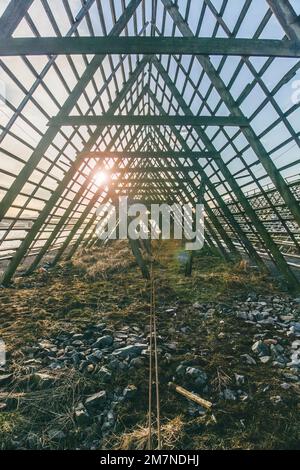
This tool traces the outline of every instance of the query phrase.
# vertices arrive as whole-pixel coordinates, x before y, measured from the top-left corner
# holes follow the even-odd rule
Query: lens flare
[[[108,176],[106,172],[101,171],[96,173],[93,179],[95,184],[98,186],[100,186],[107,182],[108,180]]]

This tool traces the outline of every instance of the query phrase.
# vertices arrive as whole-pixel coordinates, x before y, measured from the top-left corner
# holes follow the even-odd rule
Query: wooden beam
[[[291,4],[286,0],[266,0],[272,11],[277,18],[282,27],[289,39],[294,41],[296,40],[300,41],[300,17],[296,15],[296,14]]]
[[[254,210],[222,159],[220,159],[216,162],[226,180],[230,185],[238,201],[242,204],[245,211],[252,222],[257,232],[264,242],[265,247],[271,254],[278,268],[285,277],[292,289],[298,290],[300,284],[294,273],[289,267],[284,257],[280,251],[277,245]],[[275,186],[283,198],[298,224],[300,225],[300,209],[299,204],[269,156],[266,150],[252,128],[250,126],[242,130],[243,133],[273,182]],[[208,57],[197,55],[196,58],[217,90],[220,96],[233,115],[243,117],[243,113],[238,106]],[[161,0],[179,30],[184,37],[193,37],[193,33],[175,5],[171,0]],[[164,71],[164,67],[159,63],[159,67],[169,83],[170,90],[176,94],[178,102],[188,115],[191,111],[180,94],[172,81]],[[201,140],[209,151],[214,151],[215,149],[208,136],[201,128],[195,129]]]
[[[17,194],[20,194],[22,188],[26,183],[53,141],[54,141],[58,131],[57,128],[49,128],[44,134],[32,153],[32,154],[11,185],[9,189],[0,202],[0,220],[3,218],[11,206]],[[63,116],[69,114],[76,104],[80,96],[106,57],[104,55],[94,57],[86,68],[81,77],[57,114]],[[131,0],[129,4],[112,29],[108,36],[113,36],[121,34],[121,33],[140,4],[142,0]],[[141,66],[137,66],[132,75],[132,83],[134,83],[137,76],[136,73],[140,73],[144,66],[148,61],[148,59],[140,61]],[[116,112],[113,108],[112,113]]]
[[[256,134],[251,126],[242,128],[242,131],[259,160],[274,184],[274,185],[284,200],[287,206],[293,215],[298,225],[300,226],[300,206],[294,195],[286,183],[283,177],[270,157],[263,144]],[[208,57],[197,55],[196,58],[199,63],[218,92],[230,113],[235,116],[244,117],[242,110],[239,107],[217,71]],[[171,0],[161,0],[183,37],[193,37],[192,31],[174,4]],[[160,69],[164,70],[162,64],[156,60]],[[212,150],[214,146],[210,145],[205,148]],[[229,179],[224,175],[227,180]],[[222,162],[221,158],[219,161]]]
[[[142,188],[146,188],[150,185],[163,182],[164,183],[175,183],[177,188],[179,181],[184,182],[190,182],[190,178],[180,178],[174,177],[172,178],[168,177],[154,178],[150,176],[147,175],[147,171],[145,171],[145,177],[135,179],[131,180],[133,179],[128,180],[129,183],[136,183],[138,184],[134,187],[141,188],[141,184],[143,184],[147,183],[147,185],[142,186]],[[116,185],[116,189],[117,188],[123,189],[121,182]],[[140,172],[143,173],[142,169]],[[128,185],[127,183],[127,187],[129,187]]]
[[[254,260],[262,271],[264,269],[265,265],[250,241],[237,222],[228,207],[219,194],[214,185],[207,176],[205,172],[198,163],[201,176],[205,181],[208,189],[212,194],[229,223],[244,247],[250,258]],[[206,202],[204,198],[204,203],[205,209],[221,238],[225,243],[230,251],[236,256],[239,254],[237,249],[220,222],[214,212]],[[172,87],[172,82],[167,73],[162,69],[164,79],[171,92],[175,94],[175,98],[180,100],[180,105],[184,105],[184,101],[176,87]],[[190,150],[185,140],[176,128],[172,128],[172,130],[181,145],[182,149],[188,152]],[[148,92],[160,113],[164,114],[166,113],[154,94],[149,88]],[[169,145],[159,130],[157,132],[163,140],[168,149]],[[184,110],[188,112],[187,106],[185,104]],[[211,150],[215,148],[211,143]]]
[[[26,254],[40,229],[65,189],[76,173],[78,164],[82,160],[76,160],[71,168],[65,175],[61,182],[52,194],[50,198],[43,208],[31,229],[23,240],[19,248],[15,253],[2,278],[2,284],[5,285],[9,284],[14,274],[23,258]],[[17,188],[21,188],[25,183],[34,169],[33,165],[39,161],[42,156],[37,154],[41,147],[47,149],[51,142],[49,143],[50,135],[45,135],[30,158],[25,166],[21,171],[0,204],[0,220],[10,206],[19,191]],[[135,82],[140,73],[143,71],[148,59],[143,59],[136,68],[115,99],[108,112],[114,113],[118,109],[124,98]],[[123,29],[126,23],[134,12],[141,0],[132,0],[126,11],[119,20],[115,27],[114,31],[117,32],[119,28]],[[96,140],[103,129],[97,128],[88,141],[85,146],[85,151],[90,151]],[[76,86],[63,107],[70,106],[75,99],[74,91]],[[84,86],[81,77],[80,88]],[[53,132],[52,127],[48,130]],[[53,133],[55,138],[56,132]],[[32,159],[34,154],[34,161]]]
[[[207,158],[220,158],[220,156],[216,151],[215,153],[209,152],[192,152],[194,151],[186,152],[180,152],[176,151],[172,152],[168,151],[156,152],[158,151],[152,152],[104,152],[96,151],[94,152],[84,152],[79,154],[78,158],[87,159],[91,158],[98,159],[112,158],[137,159],[149,159],[164,158],[162,159],[170,158],[174,159],[183,158],[198,159]]]
[[[144,279],[150,279],[150,274],[146,263],[141,252],[141,247],[140,240],[135,240],[129,239],[129,244],[131,248],[132,252],[141,271]]]
[[[89,116],[61,116],[52,118],[49,122],[49,127],[74,126],[111,126],[142,125],[155,126],[159,125],[170,126],[225,126],[244,127],[249,125],[249,121],[244,117],[243,118],[232,116],[196,116],[192,115],[188,116],[174,115],[161,116],[149,115],[145,116],[115,115],[93,116],[87,115]]]
[[[5,56],[33,55],[86,54],[152,54],[209,55],[252,56],[277,57],[300,57],[300,40],[287,41],[268,39],[214,38],[205,38],[191,37],[187,38],[177,37],[137,37],[119,37],[115,38],[105,37],[67,37],[11,38],[0,44],[0,55]]]
[[[0,18],[0,38],[7,38],[12,35],[15,30],[21,21],[32,4],[34,0],[10,0],[9,4]],[[6,41],[2,41],[0,45],[4,45]]]
[[[25,274],[29,274],[35,270],[39,263],[50,247],[60,231],[66,221],[72,212],[74,208],[79,201],[81,196],[82,189],[84,190],[85,185],[82,185],[82,188],[76,194],[72,202],[69,206],[65,211],[64,215],[62,216],[49,237],[27,270]],[[108,153],[115,143],[118,138],[118,134],[115,134],[111,140],[107,147]],[[144,91],[134,104],[130,111],[133,113],[138,106],[144,94]],[[94,172],[97,168],[102,169],[102,164],[98,162],[98,163],[94,170]],[[77,162],[80,161],[79,153],[75,161]],[[90,210],[94,209],[92,205],[89,209]],[[86,148],[89,148],[89,145],[86,145]],[[88,154],[90,152],[84,152]],[[72,238],[70,242],[71,245]]]
[[[178,176],[178,174],[181,170],[182,166],[177,166],[161,167],[140,167],[132,168],[128,170],[125,170],[124,174],[137,174],[144,173],[149,175],[150,174],[155,173],[168,172],[174,174]],[[199,172],[199,167],[194,165],[192,166],[183,166],[184,169],[188,172]],[[117,175],[122,171],[122,167],[114,170],[113,169],[112,173]]]
[[[198,395],[189,391],[184,388],[173,383],[169,382],[168,386],[173,390],[190,400],[207,409],[211,409],[213,405],[213,403],[206,400],[205,400]]]

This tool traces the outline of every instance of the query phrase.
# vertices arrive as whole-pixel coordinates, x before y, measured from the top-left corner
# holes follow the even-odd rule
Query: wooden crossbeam
[[[249,125],[249,121],[247,119],[234,116],[186,116],[176,115],[168,116],[150,115],[144,116],[132,115],[105,115],[103,116],[61,116],[52,118],[49,122],[50,127],[73,126],[109,126],[113,125],[118,126],[143,125],[156,126],[160,125],[169,126],[224,126],[245,127]]]
[[[90,158],[99,159],[109,158],[130,159],[157,159],[157,158],[161,159],[172,158],[176,159],[181,158],[189,158],[193,159],[208,158],[220,158],[220,155],[216,152],[213,153],[204,151],[202,152],[180,152],[176,151],[172,152],[168,151],[156,152],[158,151],[150,152],[145,151],[141,152],[102,152],[98,151],[94,152],[91,152],[84,152],[79,154],[78,158],[86,159]]]
[[[145,173],[149,174],[154,173],[166,172],[175,173],[177,176],[179,171],[181,171],[181,166],[171,166],[167,167],[146,167],[144,168],[140,167],[128,169],[124,170],[124,174]],[[195,166],[184,166],[183,168],[187,171],[199,172],[199,167]],[[122,169],[114,169],[112,173],[116,175],[122,172]]]
[[[67,37],[59,38],[55,37],[23,38],[10,38],[0,44],[0,55],[5,56],[21,55],[82,54],[159,54],[214,55],[249,56],[284,57],[300,57],[300,40],[289,41],[262,39],[221,38],[173,37],[134,37]]]
[[[34,0],[22,0],[20,3],[20,0],[10,0],[7,7],[3,13],[0,19],[0,37],[5,38],[11,35],[15,30],[25,15],[32,4]],[[4,41],[1,41],[0,45],[4,45]]]
[[[168,177],[154,178],[150,176],[146,177],[126,180],[126,183],[135,184],[137,183],[139,185],[142,183],[152,184],[164,182],[162,183],[174,183],[177,185],[181,182],[190,182],[190,178],[175,178],[177,177],[172,178]],[[116,185],[116,187],[124,187],[121,185],[125,182],[123,181]]]
[[[288,1],[284,0],[267,0],[267,2],[280,23],[283,29],[291,40],[296,40],[300,41],[300,17],[297,16],[292,6]]]

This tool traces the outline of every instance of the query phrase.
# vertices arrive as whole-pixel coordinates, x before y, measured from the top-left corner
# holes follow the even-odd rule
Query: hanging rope
[[[148,424],[149,428],[148,437],[148,450],[152,450],[152,385],[153,353],[154,353],[155,381],[156,403],[157,434],[157,446],[158,450],[161,450],[161,435],[160,412],[159,382],[158,365],[157,337],[156,318],[156,305],[155,284],[153,266],[153,256],[151,256],[150,267],[150,329],[149,327],[150,341],[149,376],[149,395]]]

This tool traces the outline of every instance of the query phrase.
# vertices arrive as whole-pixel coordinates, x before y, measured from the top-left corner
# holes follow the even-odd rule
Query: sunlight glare
[[[108,181],[108,177],[107,173],[106,173],[102,171],[96,173],[93,179],[94,179],[94,183],[98,186],[100,186],[107,182]]]

